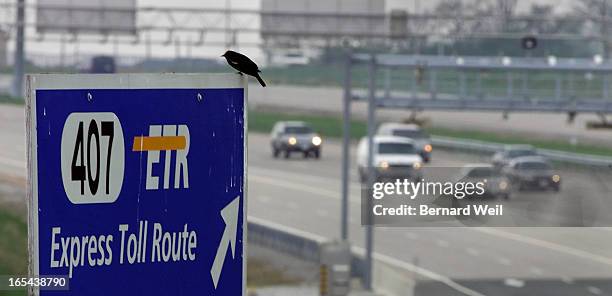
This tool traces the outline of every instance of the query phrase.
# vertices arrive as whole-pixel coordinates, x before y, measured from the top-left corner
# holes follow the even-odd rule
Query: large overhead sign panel
[[[285,0],[262,0],[261,34],[266,41],[277,41],[287,38],[301,38],[338,39],[346,37],[360,38],[370,36],[383,36],[387,34],[388,28],[385,18],[385,0],[379,0]]]
[[[37,0],[36,27],[39,33],[51,32],[58,33],[82,33],[105,34],[127,34],[131,35],[136,34],[136,0]]]

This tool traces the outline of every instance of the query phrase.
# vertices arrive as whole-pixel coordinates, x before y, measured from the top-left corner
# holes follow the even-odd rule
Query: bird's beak
[[[221,57],[225,57],[225,54],[224,54],[222,55],[221,56]]]

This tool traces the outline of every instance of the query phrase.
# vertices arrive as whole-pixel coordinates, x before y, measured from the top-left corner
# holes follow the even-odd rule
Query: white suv
[[[373,149],[373,164],[377,174],[376,179],[403,178],[407,178],[417,180],[422,177],[421,168],[423,159],[415,148],[414,141],[401,137],[376,135],[373,139],[374,146]],[[365,136],[359,143],[357,154],[357,162],[360,178],[362,182],[366,180],[368,171],[368,142]]]
[[[389,123],[384,123],[379,126],[377,133],[379,135],[384,135],[402,137],[410,139],[414,141],[414,144],[418,152],[421,156],[425,162],[429,162],[431,158],[432,148],[430,136],[417,125],[415,124]]]

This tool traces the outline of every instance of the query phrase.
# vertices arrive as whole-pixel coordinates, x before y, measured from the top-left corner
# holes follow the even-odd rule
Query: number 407
[[[79,121],[71,164],[71,181],[80,181],[80,189],[81,195],[85,195],[85,181],[87,180],[89,189],[92,195],[97,194],[99,188],[101,159],[100,137],[108,137],[108,143],[106,151],[105,176],[105,193],[109,194],[110,171],[112,147],[115,133],[114,130],[114,122],[110,121],[102,121],[100,128],[95,120],[92,119],[89,123],[86,136],[84,130],[84,121]]]
[[[109,112],[99,113],[73,113],[68,116],[64,124],[61,141],[61,166],[62,180],[67,197],[73,204],[109,203],[113,202],[118,198],[123,183],[125,164],[125,150],[123,133],[120,121],[116,114]]]

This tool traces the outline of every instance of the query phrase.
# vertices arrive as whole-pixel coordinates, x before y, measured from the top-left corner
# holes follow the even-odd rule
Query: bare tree
[[[509,23],[512,17],[515,13],[517,4],[517,0],[496,0],[494,6],[494,14],[499,16],[499,22],[497,26],[499,31],[504,32],[509,30]]]
[[[611,8],[607,0],[579,0],[577,5],[575,6],[575,10],[579,16],[584,17],[587,21],[587,26],[598,27],[601,35],[602,51],[603,58],[608,58],[610,51],[609,28],[611,20],[609,16],[612,14]]]

